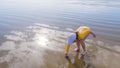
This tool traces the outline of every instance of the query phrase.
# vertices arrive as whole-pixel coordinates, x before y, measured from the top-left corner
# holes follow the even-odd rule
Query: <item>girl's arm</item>
[[[89,33],[92,34],[95,39],[96,37],[95,33],[91,32]]]

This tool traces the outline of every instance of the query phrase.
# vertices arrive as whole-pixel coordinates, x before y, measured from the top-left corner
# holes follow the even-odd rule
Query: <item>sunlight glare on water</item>
[[[47,45],[48,41],[49,42],[46,36],[44,35],[38,35],[37,38],[38,36],[38,40],[37,41],[39,45],[43,45],[43,46]]]

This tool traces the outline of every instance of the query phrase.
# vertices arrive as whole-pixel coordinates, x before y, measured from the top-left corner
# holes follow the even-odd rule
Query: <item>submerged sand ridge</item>
[[[76,47],[72,46],[71,45],[70,55],[70,59],[69,61],[65,59],[64,54],[65,46],[68,34],[74,30],[69,28],[67,28],[63,31],[64,30],[60,30],[59,31],[60,27],[52,26],[49,25],[36,23],[36,24],[33,25],[26,28],[26,30],[22,31],[14,31],[16,30],[10,31],[10,34],[4,36],[6,39],[6,41],[1,44],[0,49],[0,68],[81,68],[85,67],[90,68],[119,68],[120,66],[119,64],[120,60],[119,55],[120,57],[120,46],[118,45],[111,45],[108,43],[91,39],[87,39],[86,41],[87,49],[87,54],[85,57],[81,57],[80,53],[77,53],[72,50]],[[73,45],[75,45],[74,43]]]

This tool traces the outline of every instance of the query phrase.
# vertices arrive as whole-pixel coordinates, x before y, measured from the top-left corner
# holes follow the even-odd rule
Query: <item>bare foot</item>
[[[74,49],[75,52],[79,52],[81,50],[77,48]]]
[[[83,57],[86,53],[86,51],[82,51],[81,55],[83,55]]]

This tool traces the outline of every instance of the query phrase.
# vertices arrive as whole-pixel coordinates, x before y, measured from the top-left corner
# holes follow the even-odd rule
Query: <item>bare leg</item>
[[[84,52],[85,50],[86,52],[86,46],[84,42],[86,38],[87,38],[89,34],[82,40],[80,41],[82,42],[80,42],[82,46]]]
[[[77,41],[76,43],[77,45],[78,50],[80,47],[80,41]]]
[[[74,50],[75,52],[79,52],[80,48],[80,41],[78,39],[76,42],[76,48]]]
[[[86,51],[86,49],[84,41],[88,36],[89,34],[83,39],[81,40],[76,40],[76,44],[77,46],[75,50],[77,52],[79,52],[80,48],[80,44],[81,44],[83,49],[83,53],[87,52]]]
[[[82,40],[81,44],[84,52],[85,50],[86,52],[86,47],[84,42]]]
[[[84,42],[82,41],[81,43],[83,50],[81,54],[81,55],[85,55],[86,53],[86,47]]]

